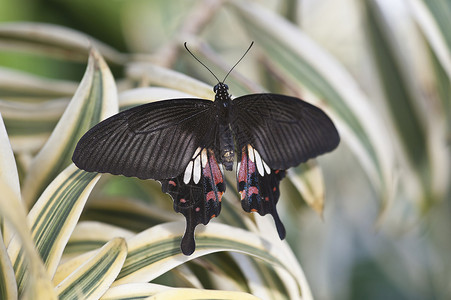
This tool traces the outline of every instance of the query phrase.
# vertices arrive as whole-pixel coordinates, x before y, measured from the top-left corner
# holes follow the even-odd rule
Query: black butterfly
[[[205,225],[220,213],[222,197],[226,187],[223,177],[224,168],[228,171],[232,171],[234,159],[237,155],[237,183],[243,209],[247,212],[257,212],[261,215],[272,214],[279,236],[283,240],[286,232],[275,208],[280,195],[279,184],[285,174],[285,170],[336,148],[340,139],[334,124],[322,110],[297,98],[275,94],[250,94],[232,100],[223,79],[214,87],[215,101],[194,98],[165,100],[141,105],[116,114],[93,127],[80,139],[74,152],[72,160],[81,169],[91,172],[98,172],[137,177],[141,179],[153,179],[161,182],[163,192],[170,194],[174,201],[174,210],[183,214],[186,219],[186,229],[181,244],[181,250],[187,256],[195,251],[194,231],[196,226],[201,223]]]

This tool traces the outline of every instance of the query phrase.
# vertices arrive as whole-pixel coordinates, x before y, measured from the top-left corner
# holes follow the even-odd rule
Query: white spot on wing
[[[271,171],[270,167],[266,164],[264,160],[262,160],[264,168],[267,174],[270,174],[271,172]]]
[[[207,164],[208,159],[207,154],[207,150],[205,149],[203,149],[201,155],[202,169],[203,167],[204,169]]]
[[[263,166],[261,157],[257,150],[254,149],[255,161],[257,168],[257,169],[261,176],[264,176],[265,171]]]
[[[199,155],[194,161],[193,179],[195,184],[196,184],[200,181],[201,175],[201,158]]]
[[[194,158],[198,155],[201,150],[201,149],[199,146],[194,153],[195,154],[191,157]]]
[[[252,147],[249,143],[248,148],[248,153],[249,159],[253,162],[255,162],[254,156],[254,152]]]
[[[193,161],[190,161],[186,168],[184,175],[183,182],[186,184],[188,184],[192,176],[193,168]]]
[[[236,175],[238,178],[239,171],[241,166],[241,162],[239,162],[237,164],[236,171]]]

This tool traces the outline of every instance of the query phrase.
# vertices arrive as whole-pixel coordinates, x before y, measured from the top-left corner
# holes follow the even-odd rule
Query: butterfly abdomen
[[[231,128],[228,124],[223,125],[221,124],[219,125],[220,139],[220,146],[219,161],[222,163],[226,170],[231,171],[233,168],[233,163],[235,158],[234,145],[234,141]]]

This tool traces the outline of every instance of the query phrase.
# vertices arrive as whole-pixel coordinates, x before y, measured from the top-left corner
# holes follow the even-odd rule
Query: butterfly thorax
[[[231,171],[233,167],[234,155],[234,142],[233,137],[232,130],[230,126],[230,113],[232,102],[231,98],[228,92],[228,86],[223,83],[218,83],[214,88],[215,96],[216,116],[218,121],[219,131],[219,135],[218,139],[219,145],[215,148],[219,149],[218,158],[219,162],[223,164],[226,169],[227,170]]]

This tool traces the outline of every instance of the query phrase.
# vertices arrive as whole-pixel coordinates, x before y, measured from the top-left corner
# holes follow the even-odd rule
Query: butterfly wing
[[[225,191],[222,168],[216,160],[213,150],[199,147],[186,167],[185,171],[177,177],[164,180],[161,180],[163,192],[170,194],[174,201],[174,210],[183,214],[186,219],[186,226],[185,233],[182,239],[181,247],[182,251],[185,255],[189,255],[193,253],[195,249],[194,232],[196,226],[201,223],[205,225],[213,218],[219,215],[221,208],[221,200],[222,196]]]
[[[252,94],[236,98],[232,103],[232,114],[233,118],[231,123],[238,149],[242,149],[249,144],[259,151],[263,159],[271,168],[276,170],[280,169],[284,170],[297,165],[321,154],[331,151],[336,148],[340,140],[338,132],[329,117],[320,109],[297,98],[274,94]]]
[[[111,173],[117,175],[133,176],[143,179],[165,179],[175,177],[182,173],[197,148],[209,142],[212,132],[209,122],[215,124],[214,116],[212,112],[213,102],[208,100],[196,99],[174,99],[144,104],[119,113],[103,121],[92,128],[81,138],[76,147],[72,160],[81,169],[92,172]]]
[[[280,195],[279,184],[285,174],[284,170],[297,165],[321,154],[332,150],[337,147],[340,139],[337,130],[328,116],[320,109],[297,98],[282,95],[270,94],[253,94],[237,98],[232,103],[232,118],[231,125],[238,151],[237,183],[243,209],[248,212],[257,212],[261,215],[269,214],[273,216],[279,236],[282,240],[285,236],[285,229],[277,213],[276,206]]]
[[[280,195],[279,184],[285,175],[285,171],[271,169],[262,159],[257,150],[250,145],[248,145],[242,148],[241,157],[237,167],[237,180],[238,190],[241,196],[241,200],[242,208],[247,212],[257,212],[261,215],[271,214],[274,219],[280,239],[285,239],[286,231],[277,213],[276,206]]]

